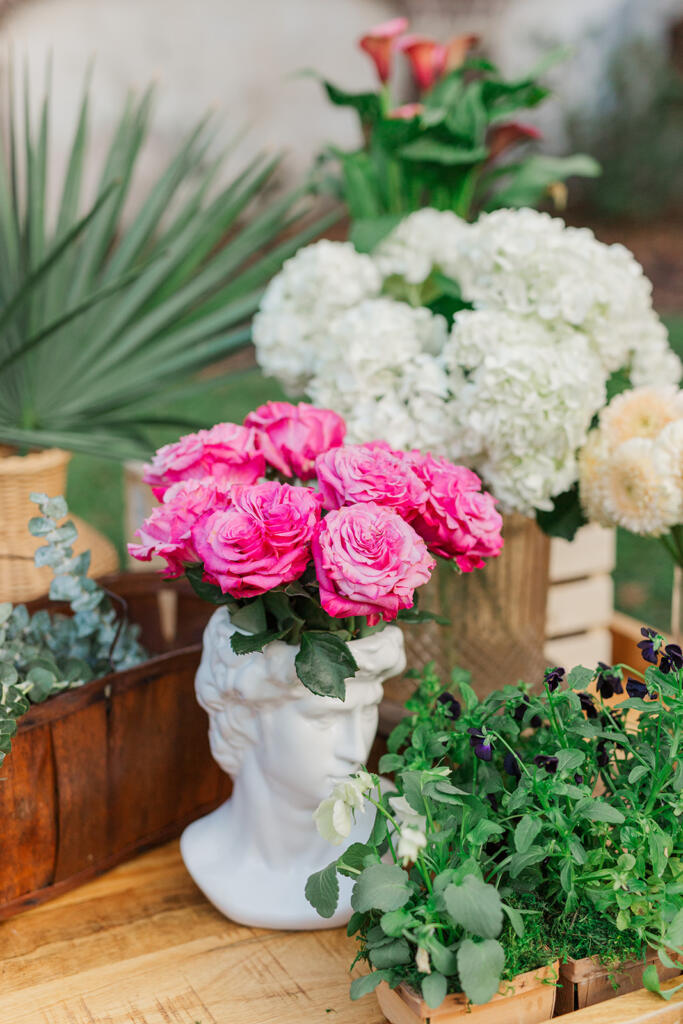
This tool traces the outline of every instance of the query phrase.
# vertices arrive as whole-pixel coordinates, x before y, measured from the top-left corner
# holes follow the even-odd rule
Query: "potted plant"
[[[378,93],[348,94],[327,85],[332,100],[356,107],[365,130],[363,143],[355,152],[330,154],[341,170],[340,192],[352,213],[350,242],[315,242],[287,262],[265,292],[253,329],[258,362],[285,387],[343,415],[355,443],[379,437],[398,448],[419,448],[471,466],[498,499],[506,516],[506,554],[486,576],[461,578],[440,566],[430,586],[430,604],[444,614],[457,606],[458,632],[423,626],[408,638],[411,663],[423,665],[433,657],[444,674],[455,662],[471,669],[480,690],[497,677],[510,681],[537,675],[543,670],[550,535],[571,537],[582,520],[577,499],[577,457],[595,417],[622,376],[639,385],[680,379],[681,366],[652,307],[650,283],[624,247],[603,245],[588,230],[568,227],[559,219],[523,206],[539,202],[548,183],[577,168],[597,170],[588,157],[570,158],[565,165],[540,155],[498,163],[506,144],[528,141],[529,133],[506,121],[512,110],[538,102],[546,94],[533,77],[508,83],[484,62],[466,59],[467,40],[457,40],[452,49],[402,35],[406,24],[400,19],[370,32],[361,44],[375,59],[382,86]],[[419,108],[395,109],[387,79],[397,48],[408,54],[417,72],[421,96]],[[480,630],[490,636],[486,657],[481,657]]]
[[[308,927],[314,919],[303,897],[303,882],[327,854],[309,817],[331,782],[367,758],[375,733],[383,681],[404,669],[403,637],[393,621],[418,622],[429,614],[417,608],[415,591],[430,578],[435,550],[472,572],[501,551],[500,520],[493,501],[472,471],[418,452],[402,453],[384,443],[344,445],[345,423],[336,413],[308,405],[270,402],[246,416],[244,425],[224,423],[161,448],[146,470],[146,478],[161,503],[143,524],[130,554],[141,559],[162,556],[169,577],[187,576],[201,598],[220,606],[207,627],[197,685],[198,700],[209,713],[212,750],[220,765],[236,779],[233,798],[222,809],[187,829],[181,847],[187,867],[210,900],[233,919],[264,927]],[[349,917],[344,900],[334,924]]]
[[[563,1012],[644,986],[663,994],[659,983],[682,972],[683,912],[680,893],[683,838],[680,823],[680,763],[677,758],[683,684],[683,657],[678,648],[656,637],[644,640],[643,651],[654,661],[644,674],[631,669],[625,690],[620,671],[601,664],[597,669],[547,670],[542,694],[532,694],[525,685],[503,687],[479,701],[461,673],[455,673],[453,692],[445,692],[437,676],[428,669],[408,707],[410,715],[394,729],[379,770],[393,772],[399,798],[389,795],[382,805],[388,812],[396,799],[408,818],[405,823],[414,850],[427,859],[439,844],[455,844],[449,855],[456,870],[461,856],[471,855],[486,883],[520,913],[525,924],[540,912],[544,942],[561,961],[557,1005]],[[318,890],[330,894],[337,871],[346,871],[347,853],[310,882],[309,894],[319,905]],[[329,808],[351,791],[340,787],[317,814],[330,839],[342,841],[345,821],[338,810],[336,832],[328,826]],[[397,985],[411,966],[395,965],[393,974],[356,983],[358,991],[381,980]],[[351,865],[360,880],[369,851],[352,847]],[[420,897],[432,909],[427,881],[410,872]]]
[[[52,570],[51,598],[26,606],[0,603],[0,812],[3,822],[3,859],[0,868],[0,920],[63,892],[142,850],[178,835],[189,821],[217,805],[229,792],[227,781],[210,758],[203,718],[193,698],[193,679],[199,660],[201,630],[207,619],[201,602],[191,593],[167,593],[154,577],[121,575],[104,585],[88,577],[89,552],[73,553],[76,530],[63,499],[34,494],[40,513],[29,521],[31,535],[41,543],[35,555],[38,564]]]
[[[123,213],[147,133],[153,97],[149,90],[139,99],[129,96],[114,132],[92,202],[83,200],[82,179],[90,156],[87,145],[89,95],[86,87],[76,122],[63,188],[54,222],[46,214],[50,123],[49,94],[45,95],[35,131],[27,115],[22,126],[10,101],[9,127],[0,152],[0,258],[4,283],[0,317],[0,468],[3,522],[1,598],[26,600],[44,593],[48,579],[32,565],[33,547],[25,532],[31,490],[64,493],[69,451],[113,458],[146,457],[153,448],[147,436],[151,426],[178,427],[170,399],[199,394],[206,385],[193,379],[198,372],[249,342],[248,318],[257,308],[262,287],[285,258],[322,229],[320,224],[276,241],[296,220],[295,202],[301,194],[287,196],[257,211],[251,207],[272,180],[278,161],[259,156],[212,196],[211,189],[221,163],[208,155],[213,132],[208,118],[198,124],[156,180],[134,216]],[[89,531],[87,537],[100,573],[117,567],[112,547]]]

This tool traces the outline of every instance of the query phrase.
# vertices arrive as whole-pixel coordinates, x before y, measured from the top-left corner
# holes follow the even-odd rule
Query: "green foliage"
[[[59,525],[69,512],[64,498],[49,498],[43,494],[34,494],[30,497],[38,505],[41,515],[30,519],[29,531],[46,542],[36,550],[35,565],[50,567],[54,575],[50,588],[52,600],[69,602],[73,614],[69,616],[41,610],[31,616],[24,605],[0,604],[0,762],[9,751],[17,720],[29,707],[65,690],[75,688],[110,672],[130,668],[149,657],[138,641],[139,628],[117,615],[107,593],[93,580],[87,576],[90,560],[89,552],[74,556],[72,545],[78,533],[71,520]]]
[[[147,456],[154,446],[148,439],[149,430],[164,425],[191,427],[198,422],[194,410],[189,420],[174,418],[168,409],[170,399],[198,394],[193,375],[249,342],[248,320],[256,310],[264,286],[286,258],[321,231],[321,223],[277,241],[296,219],[295,205],[301,194],[288,196],[254,212],[251,207],[271,181],[278,162],[258,156],[214,196],[211,190],[222,161],[208,156],[213,131],[208,118],[201,121],[185,140],[151,188],[137,213],[124,223],[122,216],[148,130],[153,93],[127,99],[112,137],[97,186],[96,198],[84,214],[81,183],[90,157],[88,149],[89,93],[86,85],[73,136],[64,184],[54,224],[47,217],[50,115],[49,90],[44,96],[37,126],[30,124],[28,85],[23,86],[23,118],[18,118],[10,89],[8,135],[0,159],[0,442],[22,449],[55,446],[107,457]]]
[[[351,237],[360,251],[370,251],[395,225],[399,217],[425,206],[452,210],[467,219],[481,211],[506,206],[537,205],[547,197],[551,186],[573,176],[596,176],[600,167],[589,156],[577,155],[564,158],[534,154],[513,162],[500,162],[501,149],[523,142],[528,149],[529,139],[513,134],[503,144],[498,131],[518,112],[534,107],[545,99],[549,91],[537,84],[537,70],[517,81],[505,81],[495,67],[486,61],[470,60],[438,81],[422,98],[422,109],[409,119],[392,117],[387,93],[347,93],[324,81],[328,97],[334,104],[357,111],[364,139],[362,147],[347,152],[331,146],[320,156],[314,178],[320,191],[331,191],[345,201],[352,219]]]
[[[349,932],[359,937],[359,955],[393,987],[404,981],[433,1005],[448,992],[464,991],[472,1002],[485,1002],[497,991],[500,981],[566,957],[598,956],[608,968],[642,957],[647,946],[657,950],[662,964],[683,963],[683,770],[679,764],[683,737],[683,670],[665,673],[653,664],[643,673],[619,665],[614,671],[646,682],[647,700],[622,694],[618,704],[602,701],[600,671],[576,667],[563,682],[552,675],[539,695],[522,683],[497,690],[478,701],[463,673],[455,671],[451,693],[446,693],[430,664],[406,706],[408,713],[391,735],[379,770],[392,773],[396,791],[371,798],[376,810],[375,828],[366,847],[356,844],[345,873],[357,877]],[[408,827],[423,832],[424,844],[404,848]],[[643,983],[659,992],[656,970],[648,970]],[[358,995],[372,988],[370,980],[356,989]],[[335,863],[339,873],[347,854]],[[486,753],[477,737],[486,736]]]

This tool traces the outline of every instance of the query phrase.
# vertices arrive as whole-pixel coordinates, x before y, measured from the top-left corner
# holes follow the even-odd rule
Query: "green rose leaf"
[[[541,822],[526,814],[515,827],[514,840],[515,848],[518,853],[524,853],[530,849],[542,828]]]
[[[396,865],[375,864],[365,869],[357,881],[352,894],[351,903],[354,910],[361,912],[377,909],[386,912],[399,909],[409,900],[412,891],[406,873]]]
[[[232,624],[242,631],[254,634],[265,632],[267,628],[267,623],[263,597],[258,597],[238,607],[230,609],[230,616]],[[282,629],[281,625],[278,621],[277,628]]]
[[[483,942],[476,943],[470,939],[465,939],[460,946],[457,954],[458,972],[463,989],[469,1000],[476,1005],[488,1002],[498,990],[505,959],[504,949],[499,942],[489,939]]]
[[[223,594],[219,587],[204,580],[203,578],[204,568],[202,563],[196,563],[186,567],[185,574],[197,596],[210,603],[218,605],[226,605],[232,609],[238,608],[236,601],[231,595]]]
[[[336,862],[333,862],[322,870],[311,875],[308,880],[305,887],[305,895],[308,901],[322,918],[331,918],[337,907],[339,895],[339,887],[336,868]]]
[[[301,647],[295,658],[295,664],[298,677],[311,692],[323,696],[329,696],[345,700],[345,680],[354,676],[358,666],[347,644],[331,632],[305,631],[301,637]]]
[[[431,1009],[435,1009],[439,1007],[445,998],[447,991],[447,980],[441,973],[432,973],[423,977],[421,988],[424,1001]]]
[[[399,621],[411,624],[419,624],[433,621],[440,625],[446,626],[449,625],[451,620],[436,613],[431,612],[425,609],[414,608],[400,610],[397,617]]]
[[[485,883],[473,875],[467,875],[460,885],[451,884],[444,891],[443,896],[447,912],[454,922],[467,931],[483,938],[494,938],[500,934],[503,922],[503,913],[501,900],[497,889],[493,886]]]
[[[350,999],[356,1000],[372,992],[382,981],[387,979],[389,975],[388,971],[377,970],[363,976],[353,979],[350,988]]]
[[[230,636],[231,647],[234,652],[239,655],[243,655],[261,651],[268,643],[282,638],[285,634],[286,630],[265,630],[256,634],[235,632]]]

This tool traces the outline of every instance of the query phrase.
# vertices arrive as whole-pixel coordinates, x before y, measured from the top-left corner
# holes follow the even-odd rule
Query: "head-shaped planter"
[[[212,903],[229,916],[246,924],[271,927],[320,927],[321,921],[304,898],[306,878],[332,860],[335,852],[318,836],[312,816],[320,801],[329,795],[333,787],[366,761],[376,732],[383,681],[404,671],[403,633],[394,625],[350,644],[359,669],[354,678],[347,681],[345,701],[313,695],[299,681],[293,664],[297,649],[278,640],[255,654],[236,655],[229,642],[235,629],[225,608],[215,611],[205,633],[202,659],[196,678],[197,698],[209,715],[209,736],[213,758],[234,780],[233,797],[218,810],[188,827],[180,846],[188,869]],[[340,910],[328,923],[331,927],[345,921],[351,912],[340,899]],[[352,840],[365,840],[371,823],[359,820]]]

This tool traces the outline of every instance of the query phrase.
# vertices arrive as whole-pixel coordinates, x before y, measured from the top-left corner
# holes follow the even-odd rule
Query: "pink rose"
[[[220,423],[208,430],[203,430],[183,436],[176,442],[164,446],[157,451],[151,462],[145,466],[144,479],[152,488],[153,492],[158,499],[162,498],[168,486],[182,480],[212,477],[233,483],[248,484],[254,483],[265,474],[265,457],[257,448],[255,430],[231,423]]]
[[[368,625],[376,625],[381,618],[385,621],[394,621],[400,609],[413,607],[415,588],[427,582],[435,563],[428,553],[425,543],[402,517],[391,509],[370,502],[346,506],[330,513],[322,519],[313,539],[313,555],[320,592],[320,600],[325,611],[337,618],[358,615],[367,616]]]
[[[230,502],[230,486],[221,481],[208,478],[201,480],[188,480],[173,485],[166,490],[163,503],[155,509],[136,532],[136,536],[140,538],[140,543],[128,544],[128,551],[134,558],[149,562],[154,555],[166,559],[167,567],[161,574],[166,577],[178,577],[184,573],[185,564],[199,561],[192,539],[192,530],[199,517],[208,511],[227,508]]]
[[[206,512],[196,523],[191,534],[200,560],[204,563],[205,578],[218,584],[223,592],[238,598],[255,597],[301,576],[311,558],[311,540],[321,514],[320,497],[311,489],[272,482],[250,485],[236,485],[231,489],[231,505],[223,511]]]
[[[403,455],[375,442],[368,445],[349,445],[334,449],[318,457],[316,461],[316,472],[325,509],[337,509],[346,504],[373,502],[394,509],[408,519],[424,508],[427,497],[426,488]]]
[[[502,549],[503,539],[501,535],[502,517],[495,507],[495,499],[487,492],[481,492],[481,482],[477,474],[465,467],[452,464],[445,459],[412,451],[408,457],[415,471],[427,488],[428,498],[425,509],[409,520],[414,528],[427,543],[430,551],[447,559],[453,559],[464,573],[484,566],[484,558],[497,556]]]
[[[245,426],[257,429],[257,446],[262,450],[267,462],[284,475],[305,480],[313,478],[315,474],[315,459],[320,454],[343,444],[346,428],[344,420],[334,412],[301,402],[297,406],[287,402],[268,402],[249,414],[244,421]]]

